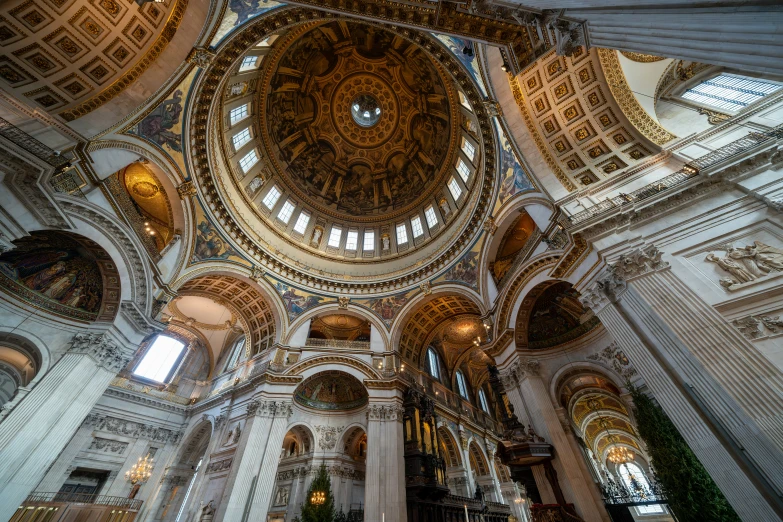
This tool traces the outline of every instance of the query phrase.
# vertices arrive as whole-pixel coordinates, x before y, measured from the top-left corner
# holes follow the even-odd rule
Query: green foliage
[[[662,409],[647,396],[634,387],[631,387],[639,433],[647,445],[657,478],[667,497],[669,505],[679,520],[686,521],[715,522],[740,522],[739,518],[700,462]]]
[[[333,522],[335,518],[334,500],[331,488],[331,482],[325,466],[326,465],[322,464],[307,493],[306,501],[302,508],[301,517],[301,522]],[[325,492],[325,502],[320,505],[315,505],[310,502],[314,491],[321,491]]]

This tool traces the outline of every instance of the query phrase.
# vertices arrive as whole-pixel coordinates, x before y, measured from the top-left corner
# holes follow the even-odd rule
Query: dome
[[[295,267],[284,276],[323,288],[323,280],[368,286],[361,282],[395,277],[395,285],[418,285],[418,281],[456,259],[480,231],[480,222],[494,183],[494,140],[478,90],[462,66],[430,35],[343,19],[331,19],[281,26],[269,34],[251,26],[218,51],[214,66],[201,81],[203,102],[209,105],[212,124],[193,127],[194,140],[200,141],[202,131],[210,134],[206,167],[200,165],[206,156],[195,156],[200,185],[213,184],[215,191],[206,190],[218,213],[234,225],[230,230],[237,243],[264,265]],[[213,81],[218,83],[218,96],[205,97]]]
[[[298,403],[311,408],[330,411],[355,409],[366,405],[368,401],[368,394],[362,383],[352,376],[344,372],[338,371],[325,371],[312,376],[302,382],[294,393],[294,398]]]

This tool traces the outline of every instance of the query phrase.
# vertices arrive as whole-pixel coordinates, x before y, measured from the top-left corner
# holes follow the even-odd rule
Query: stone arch
[[[117,264],[101,245],[78,234],[61,231],[34,231],[29,235],[13,241],[16,249],[0,254],[1,275],[0,284],[6,291],[15,295],[21,302],[61,317],[80,322],[112,322],[119,311],[121,288]]]
[[[222,270],[194,271],[178,279],[173,289],[180,295],[191,295],[205,297],[236,311],[242,322],[243,328],[251,343],[252,350],[251,355],[262,352],[272,346],[280,338],[281,318],[281,311],[276,300],[258,284],[241,273]]]
[[[306,378],[326,370],[338,370],[347,373],[360,380],[369,379],[380,379],[381,375],[369,364],[355,357],[347,355],[322,355],[304,359],[289,367],[285,372],[286,375],[300,375]]]
[[[376,333],[380,336],[384,344],[383,351],[389,351],[389,338],[386,326],[375,314],[363,307],[349,304],[348,308],[341,308],[338,303],[327,303],[311,309],[302,314],[292,321],[285,337],[281,342],[284,344],[290,344],[291,340],[295,338],[299,338],[300,329],[306,327],[307,322],[320,315],[331,312],[359,317],[370,322],[375,328]]]
[[[471,470],[475,472],[478,477],[487,476],[491,474],[487,459],[483,451],[475,440],[469,442],[469,457]]]
[[[462,456],[459,445],[451,431],[447,426],[442,425],[437,428],[440,441],[446,450],[444,456],[446,458],[448,467],[457,467],[462,466]]]
[[[346,428],[340,441],[336,447],[342,450],[345,454],[355,459],[361,460],[366,459],[368,442],[367,437],[366,427],[356,423]]]
[[[339,370],[322,370],[302,380],[294,391],[293,396],[294,402],[301,407],[318,411],[335,412],[350,411],[363,408],[368,404],[369,395],[362,381],[347,372]]]
[[[288,429],[283,441],[282,449],[284,457],[298,456],[311,453],[315,451],[315,445],[316,439],[311,427],[303,422],[296,422],[287,428]]]
[[[188,465],[195,467],[198,463],[199,459],[205,455],[208,444],[214,434],[214,425],[212,421],[209,417],[202,417],[184,437],[184,441],[177,454],[175,464]]]
[[[7,404],[15,399],[20,387],[32,387],[48,371],[49,359],[49,351],[33,336],[29,339],[20,334],[20,328],[15,328],[10,331],[3,327],[0,331],[0,379],[0,405]]]

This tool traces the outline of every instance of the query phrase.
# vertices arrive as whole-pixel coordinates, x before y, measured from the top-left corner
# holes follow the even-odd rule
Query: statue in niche
[[[213,500],[210,500],[207,504],[202,507],[199,518],[199,522],[212,522],[214,515],[214,511]]]
[[[390,249],[390,239],[388,234],[384,234],[381,238],[383,249],[385,251]]]
[[[238,443],[239,439],[241,435],[241,429],[239,423],[234,430],[233,438],[231,439],[234,444]]]
[[[287,506],[289,499],[289,488],[285,487],[279,487],[276,493],[274,505],[277,506]]]
[[[777,271],[783,271],[783,250],[771,246],[759,241],[754,241],[754,245],[748,245],[742,248],[736,248],[730,244],[725,245],[726,255],[720,258],[711,253],[706,257],[707,261],[716,263],[719,267],[733,276],[720,278],[718,283],[729,290],[733,290],[732,286],[750,282]]]
[[[311,245],[317,248],[320,244],[320,241],[323,233],[323,229],[322,228],[317,226],[313,231],[313,233],[311,241]]]

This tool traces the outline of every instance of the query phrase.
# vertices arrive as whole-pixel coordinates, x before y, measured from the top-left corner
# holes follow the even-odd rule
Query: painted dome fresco
[[[321,410],[349,410],[366,405],[368,401],[368,394],[362,383],[352,376],[346,373],[338,371],[327,371],[315,375],[303,381],[294,393],[294,397],[297,402],[308,407]]]
[[[208,125],[193,127],[193,140],[204,140],[206,154],[194,156],[199,185],[220,217],[230,223],[233,239],[262,265],[275,267],[284,264],[302,273],[285,275],[309,284],[314,275],[325,281],[362,285],[361,281],[396,280],[395,285],[412,285],[455,260],[477,235],[494,183],[495,158],[493,134],[475,81],[437,39],[428,34],[333,17],[303,21],[271,20],[250,24],[220,48],[195,97],[210,112]]]

